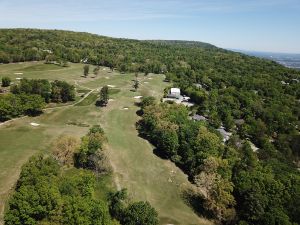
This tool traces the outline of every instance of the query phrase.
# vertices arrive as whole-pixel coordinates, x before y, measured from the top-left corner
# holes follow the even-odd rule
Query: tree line
[[[64,81],[54,81],[50,83],[48,80],[42,79],[22,79],[19,84],[15,84],[10,87],[10,93],[0,95],[0,121],[8,120],[23,115],[29,115],[33,116],[42,113],[42,109],[46,106],[46,103],[53,102],[58,103],[71,101],[75,100],[75,89],[73,85],[71,85]]]

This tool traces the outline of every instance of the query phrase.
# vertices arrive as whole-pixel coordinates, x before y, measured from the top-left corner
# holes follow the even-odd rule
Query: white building
[[[170,92],[171,93],[167,96],[171,98],[175,98],[179,99],[181,96],[181,92],[179,88],[171,88]]]

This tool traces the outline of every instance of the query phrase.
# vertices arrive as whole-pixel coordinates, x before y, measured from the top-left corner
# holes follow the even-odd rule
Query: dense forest
[[[286,68],[274,62],[221,49],[206,43],[177,41],[141,41],[111,38],[84,33],[52,30],[10,29],[0,29],[0,62],[5,63],[38,60],[65,62],[80,62],[109,67],[123,72],[164,73],[167,81],[171,81],[170,85],[177,86],[196,103],[194,112],[207,118],[207,122],[196,122],[189,120],[189,111],[183,107],[166,104],[159,105],[148,99],[142,104],[143,118],[139,126],[141,134],[153,142],[161,155],[171,159],[187,173],[194,184],[190,189],[191,203],[202,212],[206,210],[213,217],[225,223],[256,224],[299,224],[300,196],[300,176],[298,171],[300,155],[299,119],[300,115],[300,71]],[[221,126],[234,135],[224,144],[215,129]],[[259,149],[254,152],[250,145],[254,145]],[[212,181],[205,185],[208,180]]]
[[[240,140],[237,134],[224,145],[221,135],[208,122],[191,120],[187,108],[181,105],[165,103],[157,104],[153,97],[147,97],[141,102],[142,118],[138,126],[141,135],[151,141],[156,147],[155,153],[164,158],[170,159],[188,174],[193,184],[184,190],[184,197],[200,214],[227,224],[259,224],[263,225],[288,224],[299,224],[300,202],[300,174],[291,164],[283,162],[282,158],[275,153],[272,155],[267,152],[254,152],[247,140]]]

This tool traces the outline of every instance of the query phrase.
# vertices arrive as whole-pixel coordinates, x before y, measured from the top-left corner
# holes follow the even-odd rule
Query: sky
[[[30,28],[59,29],[88,32],[107,36],[140,39],[189,40],[207,42],[223,48],[257,51],[294,53],[300,53],[300,0],[171,0],[86,0],[82,1],[68,0],[0,0],[0,28]]]

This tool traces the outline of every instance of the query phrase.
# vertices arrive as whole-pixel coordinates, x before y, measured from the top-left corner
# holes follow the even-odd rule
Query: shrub
[[[9,77],[2,77],[2,87],[6,87],[10,86],[11,80]]]

